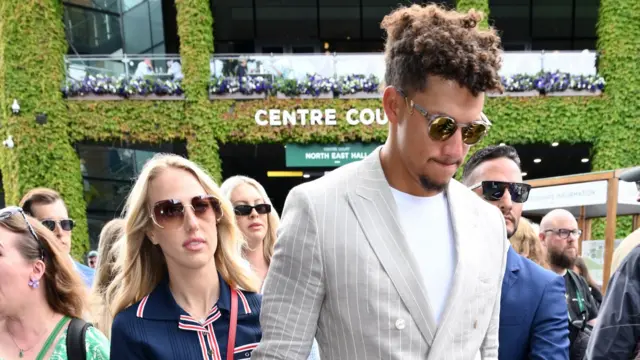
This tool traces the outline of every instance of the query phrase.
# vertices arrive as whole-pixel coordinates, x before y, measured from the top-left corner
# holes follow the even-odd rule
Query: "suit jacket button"
[[[401,330],[405,328],[405,321],[402,319],[398,319],[397,321],[396,319],[395,325],[398,330]]]

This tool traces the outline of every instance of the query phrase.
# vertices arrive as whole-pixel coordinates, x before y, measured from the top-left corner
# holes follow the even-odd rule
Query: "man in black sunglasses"
[[[516,253],[510,246],[507,256],[507,263],[502,287],[499,338],[499,360],[552,359],[564,360],[569,358],[568,324],[567,309],[565,301],[565,286],[563,278]],[[531,187],[523,182],[520,166],[520,159],[515,149],[510,146],[489,146],[478,151],[465,163],[462,182],[487,201],[499,208],[504,217],[509,238],[516,232],[522,212],[523,204],[528,198]]]
[[[72,231],[75,225],[74,221],[69,218],[68,211],[64,202],[59,193],[54,190],[46,188],[34,188],[24,195],[20,203],[20,207],[29,215],[39,220],[41,223],[55,234],[65,252],[70,255],[72,236]],[[81,263],[76,261],[69,255],[74,264],[76,269],[84,280],[88,287],[92,286],[95,270]]]

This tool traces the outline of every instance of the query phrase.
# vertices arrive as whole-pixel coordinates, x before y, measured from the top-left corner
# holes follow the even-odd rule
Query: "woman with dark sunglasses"
[[[259,277],[262,285],[267,274],[273,253],[280,219],[277,212],[273,207],[264,187],[254,179],[244,176],[233,176],[224,181],[221,187],[221,193],[233,203],[236,221],[246,240],[246,245],[242,250],[244,257],[249,261],[251,268]],[[317,342],[315,340],[307,360],[316,360],[320,359]]]
[[[36,220],[25,215],[22,209],[17,207],[11,207],[0,210],[0,359],[38,359],[66,360],[73,357],[67,353],[73,349],[85,349],[86,359],[95,360],[109,359],[109,344],[105,336],[95,328],[88,326],[83,343],[81,337],[68,336],[68,330],[73,319],[81,319],[87,310],[86,303],[86,289],[80,276],[74,269],[60,243],[52,233]]]
[[[268,270],[277,236],[276,232],[279,224],[279,216],[273,207],[263,186],[254,179],[244,176],[234,176],[227,179],[221,186],[221,192],[233,204],[236,217],[236,222],[246,241],[246,246],[242,250],[245,257],[249,262],[252,269],[263,282]]]
[[[125,238],[120,261],[116,265],[116,277],[107,290],[107,298],[113,299],[111,307],[114,318],[111,334],[111,357],[115,359],[182,359],[247,359],[262,338],[259,320],[261,299],[256,276],[245,266],[238,250],[242,245],[243,238],[235,223],[232,206],[226,199],[222,198],[218,187],[210,177],[194,163],[176,155],[159,154],[147,162],[132,189],[125,206]]]

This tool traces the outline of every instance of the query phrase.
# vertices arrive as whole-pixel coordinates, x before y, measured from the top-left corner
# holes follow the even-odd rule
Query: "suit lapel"
[[[520,268],[520,260],[515,251],[512,247],[509,247],[507,258],[507,263],[506,270],[502,286],[502,295],[506,294],[517,280]]]
[[[418,266],[408,247],[397,216],[396,204],[381,167],[379,159],[380,147],[362,162],[354,190],[348,192],[349,201],[369,243],[415,322],[426,342],[431,345],[435,334],[436,326],[432,310],[427,298],[423,280]]]
[[[467,257],[473,256],[473,251],[470,251],[469,246],[474,239],[474,235],[478,230],[477,218],[474,214],[472,209],[464,198],[464,186],[452,179],[447,188],[446,193],[449,210],[455,242],[456,256],[456,264],[450,292],[448,296],[447,303],[443,312],[430,354],[428,359],[439,359],[443,357],[443,351],[449,351],[446,347],[451,345],[449,334],[453,332],[452,326],[455,327],[457,322],[456,316],[460,309],[467,305],[460,302],[465,301],[463,289],[470,286],[468,282],[476,278],[469,276],[468,263]]]

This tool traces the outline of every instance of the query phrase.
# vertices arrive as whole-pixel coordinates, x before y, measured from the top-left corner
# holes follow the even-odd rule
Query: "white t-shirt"
[[[404,193],[392,188],[392,192],[397,205],[399,221],[410,249],[420,269],[428,297],[437,323],[438,323],[447,303],[455,269],[456,259],[455,241],[449,211],[447,199],[444,193],[429,197],[419,197]]]

